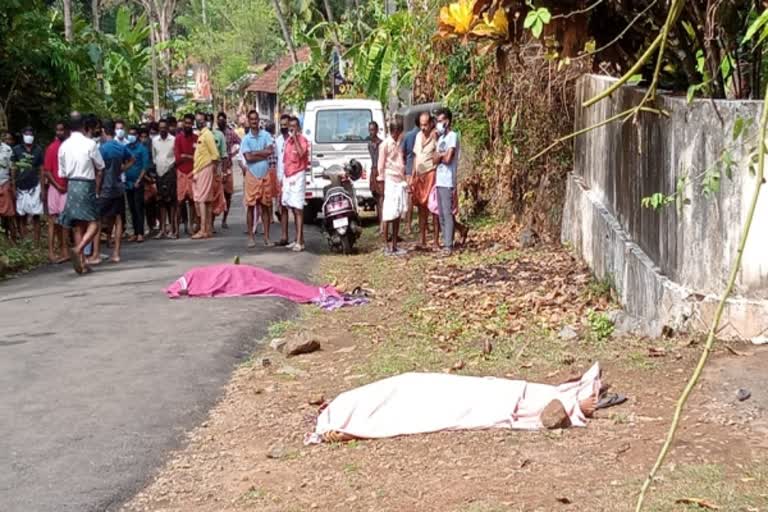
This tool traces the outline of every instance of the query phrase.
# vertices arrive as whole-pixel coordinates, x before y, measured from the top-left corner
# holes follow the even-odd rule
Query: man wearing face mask
[[[188,222],[184,223],[186,233],[190,235],[190,230],[189,221],[194,225],[197,225],[192,187],[192,175],[195,147],[197,140],[197,136],[193,132],[193,128],[195,117],[191,114],[186,114],[182,121],[182,129],[176,132],[174,143],[174,148],[177,178],[177,198],[179,211],[190,209],[186,216]]]
[[[212,238],[212,214],[215,168],[219,158],[219,151],[213,134],[206,124],[206,118],[203,113],[199,113],[195,116],[196,126],[199,132],[197,143],[195,147],[192,176],[192,187],[194,199],[200,220],[200,230],[190,238],[197,240]]]
[[[457,210],[457,197],[456,193],[458,164],[460,156],[460,142],[457,133],[452,130],[452,112],[447,109],[441,109],[437,117],[437,131],[439,136],[436,153],[433,158],[433,163],[437,165],[436,178],[436,185],[440,225],[443,235],[443,250],[446,255],[452,254],[454,242],[454,230],[459,230],[462,234],[462,245],[466,240],[468,231],[466,227],[456,222],[455,217]]]
[[[228,229],[227,220],[231,205],[231,201],[234,190],[233,159],[238,155],[241,140],[232,128],[228,127],[227,116],[224,112],[220,112],[217,117],[218,128],[223,132],[226,143],[226,158],[222,161],[223,187],[224,195],[226,203],[226,209],[223,216],[222,225],[222,229]]]
[[[65,122],[61,121],[56,126],[56,137],[46,149],[44,159],[43,193],[47,202],[48,224],[48,256],[50,262],[61,263],[68,260],[67,247],[67,237],[62,227],[58,222],[58,217],[62,212],[66,203],[67,181],[60,176],[58,162],[58,152],[62,143],[69,135]],[[55,255],[55,247],[58,240],[60,246],[59,257]]]
[[[23,130],[23,143],[13,147],[13,164],[14,180],[16,191],[16,212],[19,224],[19,230],[22,238],[26,237],[26,227],[30,216],[32,218],[35,243],[40,244],[40,216],[44,213],[40,180],[44,157],[42,148],[36,144],[32,127],[28,127]]]
[[[149,156],[145,146],[138,139],[138,129],[132,126],[126,139],[128,143],[127,147],[134,161],[125,173],[125,183],[126,195],[132,219],[133,229],[133,235],[127,240],[142,243],[144,240],[144,180],[147,172],[150,166]]]
[[[128,143],[126,136],[127,135],[124,121],[120,119],[116,119],[114,122],[114,140],[118,143],[122,145],[127,145]]]

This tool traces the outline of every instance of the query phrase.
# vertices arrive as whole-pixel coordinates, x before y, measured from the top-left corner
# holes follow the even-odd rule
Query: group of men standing
[[[269,235],[274,200],[281,213],[281,238],[278,244],[298,252],[304,249],[303,226],[304,172],[309,166],[309,144],[300,132],[298,119],[285,115],[281,119],[281,132],[277,139],[261,127],[258,112],[251,111],[241,137],[228,125],[226,113],[219,113],[214,126],[212,114],[185,115],[179,128],[173,118],[163,119],[150,130],[138,126],[127,129],[121,120],[102,120],[74,112],[68,121],[56,124],[56,137],[44,151],[35,141],[31,127],[23,131],[23,144],[16,145],[8,133],[0,144],[0,219],[8,237],[13,241],[25,235],[31,219],[35,242],[40,243],[40,217],[48,215],[49,258],[53,262],[71,261],[77,273],[89,272],[92,266],[101,263],[101,243],[105,241],[114,247],[109,261],[118,262],[128,214],[134,233],[127,240],[142,243],[145,238],[145,219],[150,216],[149,227],[160,226],[155,238],[178,238],[181,223],[194,241],[213,237],[215,217],[223,214],[221,229],[228,229],[227,219],[234,190],[233,170],[237,168],[243,172],[245,187],[244,202],[248,212],[248,247],[255,247],[254,215],[257,205],[264,225],[265,245],[272,246]],[[288,211],[293,211],[296,224],[296,240],[288,242]]]
[[[440,248],[439,233],[443,235],[442,251],[448,256],[453,252],[456,231],[460,234],[462,243],[466,242],[468,228],[455,220],[458,209],[457,184],[457,172],[460,154],[460,141],[457,133],[452,128],[452,112],[447,109],[440,109],[436,116],[426,111],[419,116],[417,125],[405,135],[402,118],[394,117],[388,124],[388,136],[382,141],[378,138],[378,124],[372,121],[369,126],[370,141],[369,150],[372,162],[371,189],[376,200],[381,223],[381,233],[387,245],[386,250],[387,255],[401,255],[406,252],[398,248],[401,218],[405,217],[410,230],[412,209],[417,207],[419,215],[420,248],[426,248],[429,215],[433,217],[434,248]]]

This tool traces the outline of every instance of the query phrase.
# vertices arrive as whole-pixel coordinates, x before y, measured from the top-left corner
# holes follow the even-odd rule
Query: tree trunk
[[[273,5],[275,10],[275,14],[278,20],[283,36],[285,42],[288,47],[291,56],[292,62],[294,65],[298,63],[298,59],[295,47],[292,40],[286,21],[283,15],[279,4],[279,0],[272,0]]]
[[[64,28],[64,32],[65,40],[69,42],[73,41],[73,30],[72,11],[72,7],[71,0],[63,0],[63,8]]]
[[[155,46],[156,40],[155,31],[150,31],[151,67],[153,91],[153,106],[152,111],[153,119],[157,122],[160,109],[160,101],[158,79],[157,64],[156,60],[157,58]],[[149,12],[151,22],[153,22],[153,17]]]
[[[99,0],[91,0],[91,6],[92,22],[93,28],[95,32],[100,32],[100,14],[99,12],[100,8],[99,4]]]

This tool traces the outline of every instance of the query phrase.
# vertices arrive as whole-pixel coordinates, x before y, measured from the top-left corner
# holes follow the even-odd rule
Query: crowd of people
[[[173,116],[139,126],[127,126],[123,120],[101,120],[94,116],[73,112],[68,120],[56,123],[54,140],[44,149],[37,143],[32,128],[24,128],[19,145],[10,133],[4,134],[0,147],[0,219],[4,231],[12,243],[29,236],[30,223],[34,242],[41,242],[41,218],[46,215],[48,222],[48,255],[51,262],[60,263],[70,260],[78,273],[86,273],[101,262],[101,247],[104,242],[112,248],[110,262],[120,263],[122,241],[144,243],[147,228],[154,239],[178,239],[181,229],[195,241],[214,237],[216,218],[221,217],[220,229],[226,230],[234,189],[234,171],[242,171],[244,178],[244,204],[247,210],[248,248],[255,248],[256,221],[262,219],[265,246],[281,245],[297,252],[304,251],[303,221],[304,173],[309,166],[309,144],[300,131],[298,118],[287,115],[280,117],[280,133],[275,137],[275,124],[263,126],[256,110],[247,114],[247,125],[234,128],[223,111],[215,117],[209,113],[186,114],[179,123]],[[277,210],[280,214],[281,238],[276,244],[270,240],[269,227]],[[294,242],[289,242],[288,211],[293,211],[296,228]],[[133,231],[127,235],[129,221]]]
[[[222,111],[216,116],[201,112],[186,115],[179,121],[172,117],[131,127],[121,120],[104,120],[75,113],[55,126],[55,139],[44,149],[37,143],[32,128],[24,128],[19,145],[8,132],[0,143],[0,222],[11,242],[29,236],[29,226],[36,244],[41,242],[41,217],[47,216],[49,261],[57,263],[71,261],[77,273],[86,273],[101,262],[101,249],[104,242],[112,249],[109,261],[119,263],[123,241],[142,243],[145,237],[179,239],[181,228],[193,241],[214,237],[217,217],[222,230],[226,230],[234,189],[234,171],[241,170],[243,177],[243,202],[246,209],[248,248],[256,248],[257,225],[260,219],[265,247],[282,246],[299,253],[305,249],[304,234],[305,174],[310,165],[310,142],[302,135],[299,118],[283,114],[276,128],[273,122],[263,124],[257,111],[251,110],[236,128]],[[404,134],[402,118],[393,117],[388,124],[388,135],[381,141],[377,123],[370,122],[368,146],[371,158],[370,188],[377,204],[381,232],[388,255],[400,255],[405,252],[399,247],[401,218],[406,221],[406,232],[410,235],[413,208],[418,209],[419,247],[427,247],[428,220],[432,218],[433,246],[450,255],[456,232],[465,242],[468,229],[456,221],[457,200],[456,185],[460,146],[458,134],[452,129],[452,113],[445,108],[434,115],[424,111],[413,129]],[[274,219],[280,221],[280,240],[272,242],[269,227]],[[295,238],[289,242],[289,215],[294,216]]]
[[[457,176],[460,151],[459,135],[452,128],[452,112],[447,109],[440,109],[435,115],[429,112],[422,112],[415,126],[405,134],[402,118],[394,117],[388,124],[388,135],[383,141],[378,137],[379,129],[377,122],[371,122],[369,126],[370,139],[368,145],[372,166],[370,185],[379,212],[380,230],[388,255],[401,255],[406,252],[398,247],[401,219],[406,221],[406,234],[411,234],[413,208],[417,208],[420,241],[417,248],[427,248],[428,219],[433,218],[433,246],[449,256],[453,251],[455,234],[459,233],[461,244],[465,243],[468,235],[468,228],[455,220],[458,209]],[[439,238],[441,231],[443,236],[442,249]]]

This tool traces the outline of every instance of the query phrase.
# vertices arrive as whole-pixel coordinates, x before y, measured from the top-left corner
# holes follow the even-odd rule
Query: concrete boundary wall
[[[706,330],[714,313],[718,294],[723,290],[738,243],[738,237],[755,182],[748,169],[749,152],[755,143],[761,102],[700,100],[688,105],[685,98],[664,96],[658,102],[670,117],[642,114],[637,122],[613,123],[576,138],[573,173],[569,173],[562,225],[562,240],[589,264],[598,277],[613,281],[626,312],[643,321],[648,332],[658,335],[665,325],[675,329]],[[726,309],[721,337],[750,339],[768,333],[768,190],[763,190],[734,296]],[[620,88],[612,97],[590,108],[582,108],[580,103],[605,89],[614,79],[589,74],[581,78],[577,86],[576,129],[593,125],[638,103],[644,91],[633,87]],[[720,192],[706,198],[701,190],[705,170],[718,168],[724,150],[734,158],[732,178],[722,175]],[[672,194],[680,178],[685,176],[684,205],[671,205],[657,211],[641,206],[642,198],[657,192]],[[733,141],[732,128],[738,119],[754,119],[750,131],[741,139]]]

